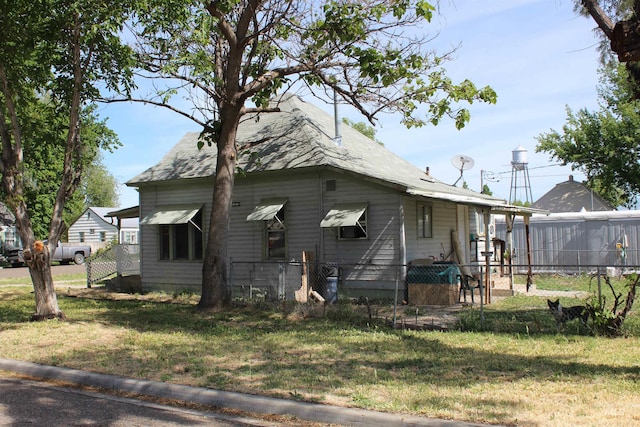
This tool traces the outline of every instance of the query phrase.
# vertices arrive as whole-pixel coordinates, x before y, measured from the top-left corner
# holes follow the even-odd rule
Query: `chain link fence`
[[[100,251],[85,260],[87,272],[87,288],[97,283],[112,278],[117,277],[140,276],[140,249],[138,244],[117,244]]]

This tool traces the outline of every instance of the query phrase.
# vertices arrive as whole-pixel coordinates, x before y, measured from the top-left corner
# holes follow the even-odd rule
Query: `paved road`
[[[189,410],[97,393],[91,393],[74,389],[54,386],[44,383],[15,378],[0,378],[0,425],[15,426],[43,426],[47,425],[68,426],[105,426],[116,427],[145,426],[152,427],[197,426],[234,427],[249,426],[272,426],[281,424],[219,414]]]
[[[86,268],[85,264],[81,265],[69,264],[71,265],[56,265],[52,266],[52,273],[54,277],[58,275],[73,274],[79,274],[86,273]],[[25,266],[20,267],[15,268],[11,267],[0,268],[0,279],[11,278],[18,278],[29,277],[29,269]]]

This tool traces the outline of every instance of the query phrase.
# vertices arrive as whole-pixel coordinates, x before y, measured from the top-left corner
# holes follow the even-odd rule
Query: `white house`
[[[105,246],[114,241],[133,244],[138,243],[138,237],[139,231],[138,218],[128,218],[122,220],[120,232],[120,236],[118,236],[118,226],[115,218],[106,216],[117,208],[107,207],[89,207],[71,224],[68,230],[68,243],[84,243],[92,246],[92,252]]]

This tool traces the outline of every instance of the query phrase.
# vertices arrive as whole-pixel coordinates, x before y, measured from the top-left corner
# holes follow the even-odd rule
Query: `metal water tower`
[[[528,171],[527,150],[521,146],[517,146],[512,152],[512,166],[511,185],[509,199],[509,203],[511,204],[516,201],[529,204],[533,203],[530,180]]]

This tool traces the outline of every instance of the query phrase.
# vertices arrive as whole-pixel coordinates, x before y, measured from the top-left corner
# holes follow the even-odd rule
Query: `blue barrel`
[[[337,304],[338,298],[338,277],[332,276],[328,276],[326,279],[326,292],[325,299],[327,304]]]

